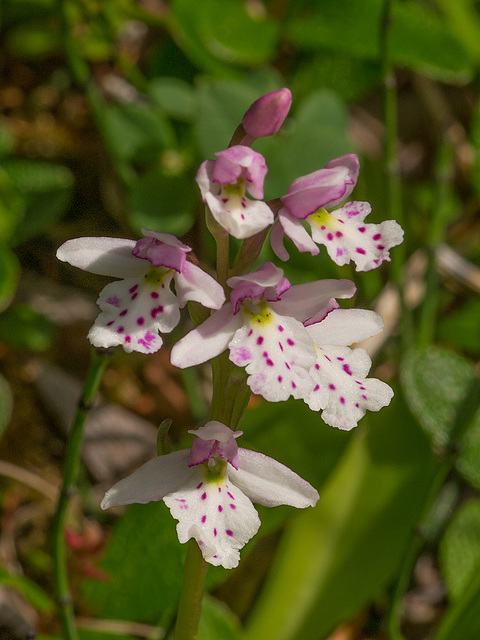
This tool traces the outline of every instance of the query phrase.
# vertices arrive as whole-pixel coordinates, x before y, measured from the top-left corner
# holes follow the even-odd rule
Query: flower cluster
[[[231,370],[245,370],[244,379],[251,391],[274,403],[293,397],[304,402],[329,425],[346,430],[354,428],[367,410],[376,411],[390,403],[393,393],[387,383],[367,377],[372,363],[365,349],[351,346],[383,331],[382,317],[370,310],[340,308],[338,300],[353,297],[356,285],[348,280],[324,280],[292,285],[278,266],[271,262],[255,265],[257,253],[248,254],[222,284],[195,264],[191,248],[170,234],[143,229],[144,237],[137,241],[115,238],[79,238],[67,241],[58,249],[58,258],[84,270],[118,278],[103,289],[97,302],[101,311],[87,337],[95,347],[122,346],[126,352],[154,353],[164,344],[161,335],[170,333],[180,322],[180,309],[194,301],[213,311],[206,319],[176,342],[171,350],[171,364],[180,368],[200,365],[227,351]],[[241,240],[269,235],[274,254],[284,262],[290,258],[283,241],[286,235],[298,251],[316,255],[323,244],[332,260],[340,266],[353,262],[358,272],[371,270],[390,260],[389,250],[403,241],[403,229],[392,219],[375,225],[364,221],[371,209],[369,203],[348,201],[357,181],[360,166],[356,155],[348,154],[331,161],[323,168],[295,180],[275,203],[263,202],[263,184],[268,169],[264,158],[250,147],[256,138],[277,133],[287,115],[292,99],[287,88],[261,97],[248,110],[233,137],[231,146],[202,163],[196,176],[210,229],[218,241],[231,235]],[[155,458],[110,489],[102,503],[103,508],[162,499],[176,520],[180,543],[195,538],[207,562],[229,568],[237,566],[240,548],[255,534],[261,522],[251,502],[269,506],[285,504],[301,508],[314,505],[318,499],[317,491],[287,467],[259,453],[237,447],[238,426],[213,420],[191,433],[196,437],[191,448]],[[227,256],[224,273],[230,269]]]

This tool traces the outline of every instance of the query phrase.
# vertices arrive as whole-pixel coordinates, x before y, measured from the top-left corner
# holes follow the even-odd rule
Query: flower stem
[[[201,609],[204,586],[207,569],[207,564],[204,559],[197,543],[194,539],[190,539],[187,544],[187,551],[184,568],[183,580],[181,590],[180,599],[174,636],[174,640],[195,640],[197,633],[198,625],[201,613]]]
[[[63,482],[53,523],[53,558],[55,591],[63,627],[64,640],[77,640],[78,636],[75,623],[73,605],[69,585],[66,561],[66,546],[64,530],[69,504],[76,490],[80,464],[80,457],[83,429],[87,417],[98,390],[102,375],[108,361],[108,353],[92,350],[89,368],[83,390],[76,411],[69,435],[65,454]]]

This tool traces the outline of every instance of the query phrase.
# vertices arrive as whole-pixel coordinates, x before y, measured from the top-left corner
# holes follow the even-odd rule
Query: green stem
[[[75,623],[73,606],[68,579],[65,534],[64,530],[69,504],[76,490],[80,465],[80,456],[83,432],[83,427],[98,390],[102,375],[108,361],[108,353],[102,353],[92,350],[90,363],[83,391],[79,401],[69,435],[66,449],[64,465],[63,482],[53,523],[53,556],[55,591],[63,627],[65,640],[77,640],[78,636]]]
[[[198,625],[201,613],[202,600],[207,568],[207,564],[203,558],[202,554],[196,540],[190,539],[187,544],[187,551],[184,568],[183,580],[181,590],[180,599],[174,636],[174,640],[194,640],[197,635]]]

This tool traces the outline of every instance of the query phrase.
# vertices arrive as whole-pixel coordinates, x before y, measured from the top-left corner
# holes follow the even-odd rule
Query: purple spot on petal
[[[197,485],[196,489],[198,489],[202,487],[203,486],[203,482],[201,482]]]
[[[340,402],[343,406],[345,403],[345,399],[342,395],[339,399]]]
[[[232,531],[228,529],[225,532],[227,536],[233,537],[232,536],[234,535]]]
[[[381,237],[381,233],[378,233],[376,234],[371,238],[375,241],[379,240]]]
[[[125,309],[121,311],[119,315],[119,316],[123,317],[124,316],[128,313],[128,309]]]
[[[272,360],[268,358],[266,361],[267,366],[274,366],[274,364]]]
[[[264,339],[262,336],[259,336],[256,341],[257,345],[261,345],[263,343]]]
[[[158,292],[154,291],[155,292],[151,292],[150,296],[154,299],[157,299],[159,296]]]
[[[229,505],[231,509],[236,509],[236,505],[232,504]]]
[[[378,244],[376,248],[381,251],[382,249],[383,251],[385,247],[383,246],[385,245]]]
[[[138,295],[137,291],[136,293],[134,293],[131,297],[132,302],[134,300],[135,300]]]
[[[331,382],[328,386],[330,390],[334,391],[335,389],[336,391],[336,388],[334,384],[332,383]]]
[[[295,343],[292,339],[288,338],[287,340],[287,344],[291,346],[294,346],[295,344]]]
[[[278,376],[278,377],[277,379],[279,383],[281,383],[283,379],[282,376]]]
[[[129,293],[131,293],[135,292],[138,288],[138,284],[133,285],[129,290]]]
[[[215,527],[213,531],[214,531],[214,535],[216,538],[217,534],[217,531]]]
[[[279,331],[281,332],[285,331],[284,330],[283,326],[279,325],[278,328]]]
[[[343,233],[339,231],[338,230],[335,234],[336,237],[338,238],[343,237]]]
[[[314,392],[319,390],[320,388],[321,387],[317,384],[313,390]]]
[[[204,492],[201,497],[202,500],[205,500],[207,498],[207,494],[208,493]]]
[[[339,257],[343,255],[343,250],[339,248],[337,248],[336,252],[336,256]]]
[[[315,365],[315,369],[318,370],[320,369],[320,366],[317,362]]]
[[[137,321],[137,325],[142,326],[144,323],[145,322],[143,317],[138,317],[136,323]]]
[[[359,408],[359,404],[357,402],[355,405],[356,408]]]
[[[331,241],[332,239],[333,241],[333,237],[334,237],[332,233],[328,233],[327,235],[327,239]]]
[[[346,373],[351,376],[352,374],[352,372],[348,364],[344,364],[343,367],[342,367],[345,372]]]
[[[292,389],[296,389],[296,385],[294,381],[291,382]]]
[[[286,361],[285,363],[286,367],[289,371],[290,369],[290,367],[288,363]]]
[[[357,247],[356,250],[356,252],[362,255],[365,255],[366,253],[366,252],[363,248]]]
[[[123,333],[125,329],[123,326],[119,326],[117,329],[118,334],[119,333]]]
[[[131,337],[130,335],[126,335],[124,339],[125,343],[130,343],[131,341]]]
[[[279,347],[282,352],[283,352],[283,344],[282,346],[281,342],[278,342]]]
[[[250,337],[252,335],[253,331],[252,328],[249,332],[247,337]]]
[[[362,400],[363,398],[366,402],[368,399],[368,398],[364,393],[362,396]]]
[[[206,521],[207,516],[205,515],[203,515],[201,521],[203,523],[207,522]]]
[[[364,233],[366,231],[366,227],[359,227],[358,230],[359,232]]]
[[[223,507],[220,505],[218,505],[218,511],[221,513],[223,511]]]
[[[227,495],[233,500],[235,499],[233,495],[229,492],[227,490]]]
[[[114,324],[114,320],[110,321],[106,324],[107,327],[112,325]]]
[[[163,312],[164,308],[161,304],[160,306],[153,308],[150,313],[152,318],[155,320],[158,314]]]

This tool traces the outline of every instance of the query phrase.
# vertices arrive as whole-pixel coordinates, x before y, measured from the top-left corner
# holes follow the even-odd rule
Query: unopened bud
[[[291,105],[292,98],[290,90],[286,87],[281,89],[264,95],[258,99],[252,104],[243,117],[242,124],[244,129],[248,136],[255,138],[263,137],[275,134],[280,128],[285,120]]]

